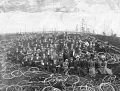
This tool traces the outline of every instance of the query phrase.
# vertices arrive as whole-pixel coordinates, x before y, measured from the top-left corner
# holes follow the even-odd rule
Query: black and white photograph
[[[0,0],[0,91],[120,91],[120,0]]]

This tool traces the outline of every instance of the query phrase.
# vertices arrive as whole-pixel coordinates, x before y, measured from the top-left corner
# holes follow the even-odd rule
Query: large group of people
[[[13,46],[7,50],[7,55],[6,60],[11,62],[15,64],[20,64],[21,66],[32,67],[38,67],[40,71],[41,70],[53,73],[63,74],[68,74],[82,76],[87,76],[94,77],[98,74],[113,75],[112,69],[109,66],[108,68],[108,63],[110,62],[114,62],[117,60],[119,60],[114,53],[111,52],[111,47],[108,42],[103,43],[99,40],[95,39],[92,35],[76,33],[60,32],[55,32],[53,33],[39,33],[23,34],[19,35],[19,37],[13,39]]]

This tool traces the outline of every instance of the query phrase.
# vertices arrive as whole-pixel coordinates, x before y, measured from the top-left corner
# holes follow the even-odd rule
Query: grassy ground
[[[99,39],[103,41],[108,41],[109,43],[110,44],[116,47],[120,48],[120,37],[109,36],[99,35],[92,35],[97,39]]]

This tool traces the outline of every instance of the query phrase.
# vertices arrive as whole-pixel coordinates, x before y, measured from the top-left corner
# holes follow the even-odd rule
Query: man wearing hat
[[[66,59],[65,62],[63,62],[64,74],[68,74],[68,68],[69,62],[68,64],[68,59]]]

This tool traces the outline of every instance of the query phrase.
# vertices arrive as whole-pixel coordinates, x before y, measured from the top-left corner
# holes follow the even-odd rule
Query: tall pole
[[[81,28],[81,30],[84,34],[85,30],[85,23],[84,25],[85,21],[82,17],[82,21],[81,24],[82,22]]]

